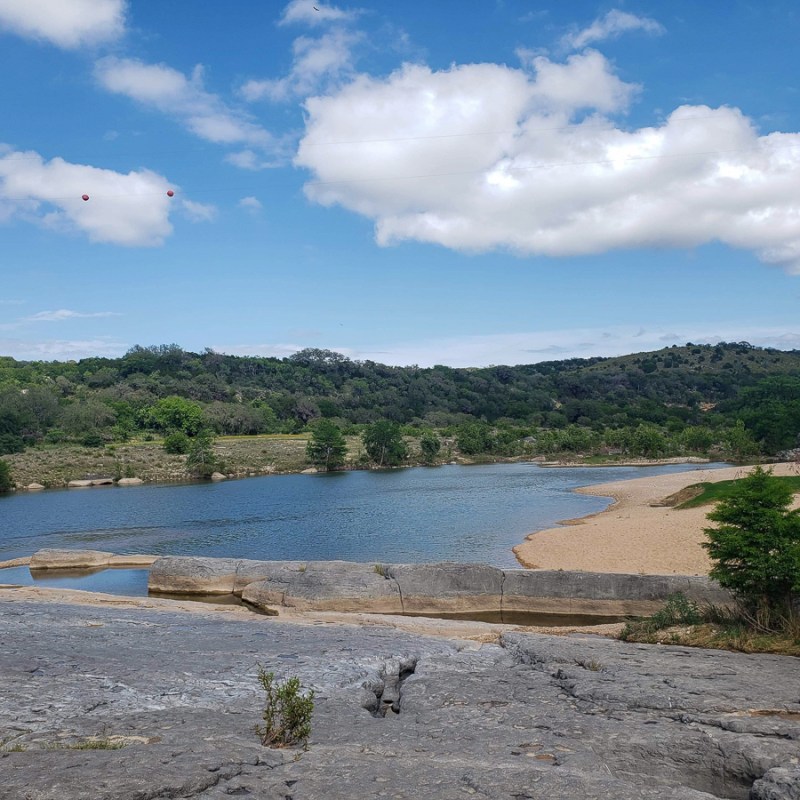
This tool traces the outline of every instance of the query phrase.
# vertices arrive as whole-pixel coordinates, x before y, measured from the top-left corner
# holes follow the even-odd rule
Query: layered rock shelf
[[[679,591],[700,604],[729,605],[731,596],[708,578],[684,576],[654,576],[514,569],[506,570],[482,564],[443,563],[421,564],[368,564],[339,561],[263,561],[170,556],[157,559],[150,569],[149,591],[168,594],[235,594],[248,604],[268,613],[282,606],[301,610],[498,618],[520,614],[537,614],[609,618],[648,615],[658,610],[669,596]]]

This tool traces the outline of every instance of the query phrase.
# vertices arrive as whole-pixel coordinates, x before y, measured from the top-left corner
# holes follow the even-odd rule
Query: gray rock
[[[242,600],[260,608],[268,608],[278,605],[304,610],[337,611],[383,613],[402,613],[403,606],[397,584],[384,575],[377,572],[374,565],[339,561],[324,562],[308,562],[304,568],[279,570],[263,581],[247,585],[242,592]]]
[[[715,583],[705,578],[682,576],[663,576],[518,569],[505,570],[503,588],[503,611],[580,615],[619,616],[647,616],[663,607],[665,598],[680,591],[700,605],[728,606],[734,602],[732,596]]]
[[[44,490],[45,486],[37,482],[33,482],[28,484],[25,488],[30,491],[37,491]]]
[[[242,560],[238,562],[234,588],[234,593],[241,596],[246,586],[252,583],[261,582],[271,579],[277,583],[282,584],[290,582],[293,574],[303,571],[307,568],[307,561],[272,561]]]
[[[129,478],[122,478],[117,481],[117,486],[133,486],[140,485],[144,483],[143,479],[135,477]]]
[[[750,800],[800,800],[800,767],[795,767],[789,768],[775,768],[770,770],[760,779],[755,782],[750,794]]]
[[[210,479],[213,481],[222,481],[227,479],[227,476],[217,471],[216,471],[211,474]]]
[[[503,571],[490,566],[479,564],[444,563],[391,565],[385,567],[386,575],[396,581],[402,598],[404,612],[415,614],[476,614],[500,611],[503,580]]]
[[[114,605],[110,607],[15,601],[13,593],[0,592],[0,800],[123,800],[170,797],[222,800],[235,796],[281,800],[368,800],[386,798],[460,800],[469,795],[494,800],[704,800],[753,797],[757,800],[796,800],[797,756],[800,743],[800,702],[796,659],[622,643],[591,636],[557,637],[520,633],[506,634],[497,646],[436,639],[375,625],[291,624],[273,618],[222,615],[213,610],[188,613]],[[281,680],[294,674],[316,694],[309,747],[272,750],[261,747],[252,727],[260,721],[265,697],[256,677],[259,663]],[[70,750],[92,738],[126,744],[120,750]]]
[[[233,593],[239,559],[226,559],[170,556],[160,558],[151,565],[148,583],[148,591],[160,593],[191,594],[228,594]]]
[[[109,552],[92,550],[77,550],[43,549],[36,552],[31,558],[29,566],[31,570],[60,569],[88,569],[108,566],[114,554]]]
[[[92,486],[92,481],[87,479],[82,479],[78,480],[72,480],[67,483],[68,488],[88,488]]]

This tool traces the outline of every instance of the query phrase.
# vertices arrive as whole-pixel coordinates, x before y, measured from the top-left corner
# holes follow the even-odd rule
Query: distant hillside
[[[428,427],[452,432],[474,422],[492,427],[497,446],[499,430],[515,430],[505,438],[552,449],[577,449],[581,431],[601,437],[584,446],[626,449],[625,438],[611,433],[649,425],[667,438],[702,428],[710,433],[697,439],[691,452],[712,449],[743,426],[753,445],[767,455],[798,446],[800,430],[800,352],[760,349],[743,342],[676,347],[612,358],[573,359],[528,365],[462,369],[447,367],[392,367],[369,361],[354,361],[330,350],[306,349],[285,359],[229,356],[209,351],[192,354],[175,345],[135,347],[119,359],[89,358],[74,362],[24,362],[0,356],[0,455],[15,446],[93,437],[102,443],[170,429],[169,405],[181,397],[197,416],[197,423],[220,434],[291,433],[302,431],[318,418],[330,418],[352,434],[365,425],[385,418],[405,425],[408,433]],[[577,437],[569,447],[552,436],[568,430]]]

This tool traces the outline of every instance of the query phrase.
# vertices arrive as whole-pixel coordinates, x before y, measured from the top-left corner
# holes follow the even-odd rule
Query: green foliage
[[[105,441],[103,437],[99,432],[94,431],[85,434],[81,439],[81,443],[84,447],[97,448],[103,447],[105,445]]]
[[[203,425],[203,410],[200,405],[185,398],[173,395],[158,401],[149,411],[149,417],[154,427],[168,431],[181,431],[189,436],[194,436],[200,431]]]
[[[213,451],[213,437],[208,431],[202,430],[192,439],[186,461],[186,471],[192,476],[198,478],[209,478],[218,467],[217,459]]]
[[[620,638],[627,641],[640,636],[647,636],[663,629],[677,625],[696,625],[703,621],[704,616],[699,607],[694,601],[690,600],[681,592],[677,592],[668,597],[663,608],[656,612],[650,617],[627,623],[620,634]]]
[[[369,425],[362,434],[362,439],[370,460],[378,466],[397,466],[407,458],[407,449],[401,434],[400,427],[397,423],[386,420],[382,420]]]
[[[185,454],[189,452],[191,445],[191,440],[183,431],[175,431],[164,437],[163,446],[164,451],[170,454]]]
[[[265,706],[262,713],[263,725],[255,725],[255,731],[264,746],[281,747],[302,744],[306,749],[311,730],[311,719],[314,707],[314,691],[310,690],[304,694],[300,694],[300,682],[298,677],[291,677],[281,683],[276,683],[274,673],[267,671],[259,664],[258,679],[265,692]]]
[[[347,448],[345,440],[338,426],[328,419],[321,419],[313,426],[311,438],[308,443],[306,453],[308,461],[319,467],[323,467],[328,470],[336,469],[344,464]]]
[[[740,462],[744,462],[756,456],[759,452],[759,447],[741,419],[737,419],[734,426],[727,433],[725,443],[725,449],[728,455],[734,460]]]
[[[491,427],[487,423],[480,421],[475,421],[460,426],[458,430],[456,440],[459,450],[466,455],[471,455],[490,452],[494,445],[494,439]]]
[[[792,500],[792,489],[769,472],[757,467],[746,477],[735,482],[728,495],[706,516],[718,526],[704,529],[708,540],[704,545],[714,563],[709,575],[735,593],[744,607],[764,619],[791,611],[793,592],[800,591],[800,512],[788,510]]]
[[[22,452],[24,451],[25,445],[23,439],[18,435],[11,433],[0,433],[0,455],[12,454]]]
[[[682,509],[688,509],[710,504],[729,498],[737,489],[738,478],[715,482],[703,482],[686,487],[687,490],[695,490],[699,493],[682,503],[675,508]],[[800,476],[773,476],[775,480],[787,486],[792,493],[800,492]]]
[[[12,489],[14,485],[11,475],[10,467],[8,463],[0,459],[0,492],[6,492]]]
[[[425,431],[420,438],[419,442],[422,460],[426,464],[430,464],[435,461],[441,449],[441,439],[432,431]]]

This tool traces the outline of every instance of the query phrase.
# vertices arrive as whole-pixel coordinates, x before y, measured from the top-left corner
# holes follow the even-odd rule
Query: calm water
[[[276,560],[320,560],[339,559],[367,562],[477,561],[503,567],[519,566],[510,549],[532,531],[554,526],[558,521],[599,511],[608,506],[608,499],[574,494],[570,490],[581,485],[692,469],[686,465],[638,468],[624,467],[547,469],[533,464],[500,464],[308,475],[269,476],[228,482],[66,490],[0,496],[0,560],[29,555],[41,548],[99,549],[119,553],[177,554]],[[28,570],[0,571],[0,582],[12,582]],[[93,588],[114,575],[108,572],[92,576]],[[146,582],[146,570],[128,570],[141,583]]]

